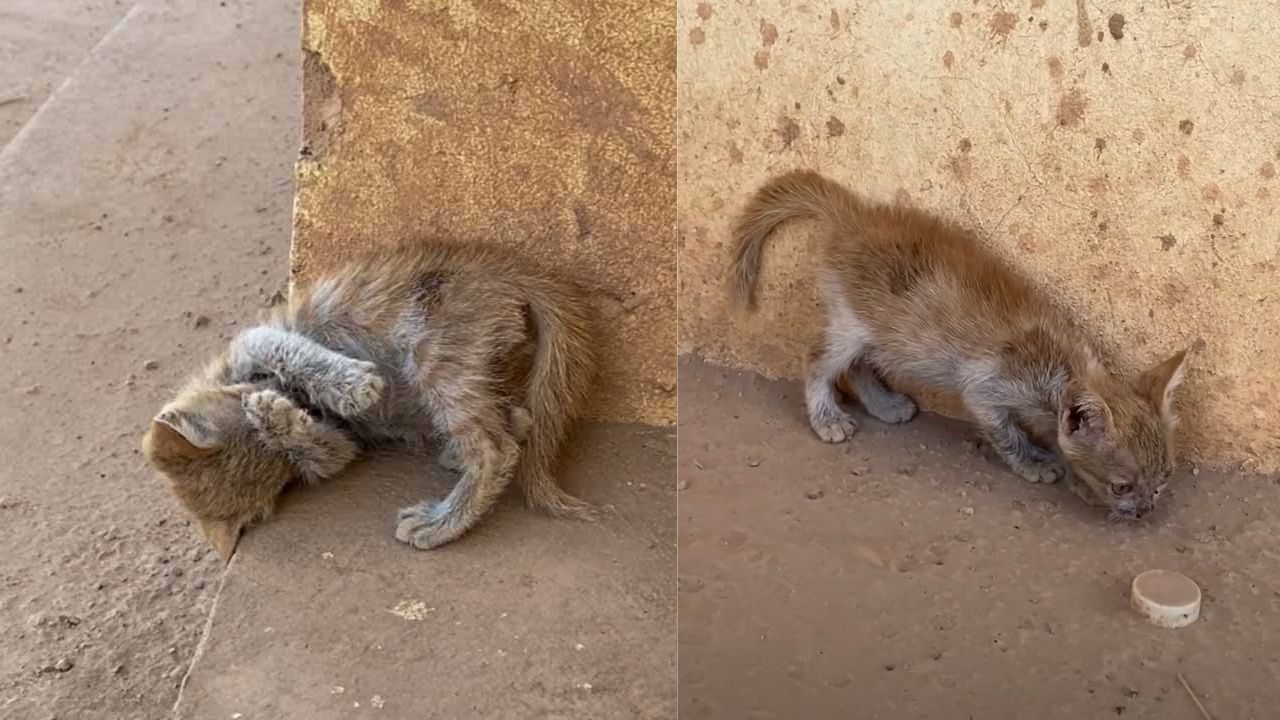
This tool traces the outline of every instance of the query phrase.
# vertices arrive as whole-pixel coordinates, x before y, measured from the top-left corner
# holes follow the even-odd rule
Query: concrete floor
[[[0,645],[0,716],[8,720],[151,720],[168,716],[205,624],[221,571],[157,476],[144,466],[137,445],[148,420],[193,368],[253,316],[285,281],[298,128],[297,5],[293,2],[150,0],[92,11],[104,3],[18,1],[0,8],[0,43],[19,61],[0,63],[4,81],[55,89],[0,154],[0,360],[4,381],[0,394]],[[64,59],[47,67],[34,61],[45,56]]]
[[[391,533],[396,509],[430,494],[444,495],[453,477],[428,458],[381,457],[333,483],[292,493],[274,520],[247,533],[224,580],[204,647],[185,685],[177,718],[442,718],[545,718],[654,719],[675,717],[675,529],[674,434],[670,429],[598,425],[581,428],[560,472],[566,488],[606,510],[598,524],[557,520],[528,511],[512,496],[463,541],[426,553],[396,543]]]
[[[807,428],[799,386],[683,359],[680,366],[679,477],[679,709],[681,718],[1054,718],[1149,718],[1198,720],[1202,717],[1176,677],[1181,672],[1215,718],[1271,718],[1280,699],[1280,658],[1275,651],[1280,607],[1278,486],[1272,480],[1183,469],[1157,515],[1141,526],[1111,525],[1060,487],[1025,484],[977,450],[965,425],[927,415],[898,428],[861,418],[862,431],[847,445],[824,445]],[[1183,630],[1161,630],[1143,623],[1126,605],[1131,577],[1155,566],[1186,572],[1202,586],[1205,598],[1201,621]]]
[[[131,0],[6,0],[0,7],[0,148],[4,147],[30,119],[60,84],[73,74],[79,65],[87,59],[95,46],[135,3]]]

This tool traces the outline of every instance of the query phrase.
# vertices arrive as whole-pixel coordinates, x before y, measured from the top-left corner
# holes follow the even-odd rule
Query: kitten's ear
[[[153,419],[146,442],[149,456],[158,457],[192,459],[210,455],[219,444],[216,432],[204,421],[191,413],[178,409],[166,409]]]
[[[1063,388],[1060,396],[1059,413],[1059,433],[1061,437],[1078,444],[1094,446],[1101,445],[1114,436],[1114,429],[1112,413],[1106,403],[1099,395],[1077,383],[1073,382]]]
[[[223,561],[224,565],[229,563],[234,553],[243,529],[243,523],[214,519],[198,518],[201,532]]]
[[[1166,424],[1174,424],[1178,420],[1174,411],[1174,392],[1183,382],[1187,351],[1183,349],[1158,365],[1143,372],[1139,377],[1139,387],[1145,391],[1149,400],[1160,413]]]

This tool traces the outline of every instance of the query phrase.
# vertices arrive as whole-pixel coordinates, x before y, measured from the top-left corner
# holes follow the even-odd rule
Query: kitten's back
[[[945,349],[967,355],[980,355],[1034,326],[1042,325],[1053,311],[1005,262],[979,243],[971,233],[950,222],[912,208],[865,204],[856,215],[840,215],[823,245],[820,278],[868,326],[883,352],[906,356]]]
[[[586,293],[572,280],[560,275],[518,253],[488,245],[432,241],[406,243],[370,253],[296,294],[276,320],[346,354],[377,363],[400,382],[437,360],[472,353],[485,354],[510,401],[526,409],[532,420],[524,446],[518,473],[529,504],[557,515],[583,515],[587,507],[559,489],[550,473],[572,422],[583,414],[595,376],[593,315]],[[386,425],[397,425],[412,408],[389,408]],[[391,396],[413,396],[393,389]]]
[[[754,194],[734,228],[736,249],[731,266],[734,296],[748,305],[758,280],[763,243],[777,225],[792,218],[811,217],[826,221],[830,228],[819,249],[818,280],[835,322],[858,323],[872,335],[875,356],[888,372],[902,371],[924,379],[987,356],[1035,331],[1050,334],[1053,345],[1072,334],[1060,315],[1000,258],[980,243],[971,232],[943,218],[908,207],[873,203],[862,199],[839,184],[812,171],[796,171],[773,178]]]

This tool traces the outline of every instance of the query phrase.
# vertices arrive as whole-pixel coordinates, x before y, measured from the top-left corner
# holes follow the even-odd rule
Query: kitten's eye
[[[1128,494],[1132,489],[1132,484],[1128,483],[1112,483],[1110,489],[1113,496],[1122,496]]]
[[[270,373],[259,371],[250,375],[248,379],[249,383],[259,383],[266,382],[272,379],[274,377]]]

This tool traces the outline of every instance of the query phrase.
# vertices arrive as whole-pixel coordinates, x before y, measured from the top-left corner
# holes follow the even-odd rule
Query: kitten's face
[[[281,491],[294,475],[293,467],[282,457],[268,451],[257,442],[245,417],[242,397],[256,388],[251,385],[235,385],[187,390],[155,417],[142,443],[145,456],[170,481],[171,489],[185,508],[196,520],[206,538],[224,560],[229,562],[244,526],[269,515]]]
[[[1154,510],[1172,472],[1173,460],[1171,449],[1170,430],[1153,410],[1116,423],[1116,437],[1101,444],[1063,443],[1063,452],[1074,475],[1091,492],[1093,504],[1109,508],[1114,518],[1129,520],[1140,519]]]
[[[1093,389],[1073,384],[1064,390],[1059,428],[1059,445],[1072,472],[1092,504],[1109,508],[1113,519],[1137,520],[1153,512],[1173,470],[1173,431],[1177,421],[1173,411],[1172,392],[1181,381],[1184,352],[1179,354],[1127,383],[1115,382]]]

